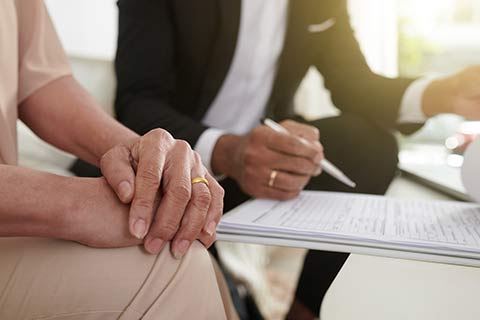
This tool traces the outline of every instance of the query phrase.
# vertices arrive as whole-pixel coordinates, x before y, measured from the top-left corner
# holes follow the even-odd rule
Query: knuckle
[[[200,154],[196,151],[193,152],[194,156],[194,160],[197,162],[195,163],[202,164],[202,160]]]
[[[318,139],[320,138],[320,130],[318,128],[311,126],[312,133],[314,136],[315,137]]]
[[[164,152],[169,149],[170,149],[175,140],[166,130],[160,129],[153,129],[142,137],[139,148],[140,152],[144,152],[148,148],[149,152],[160,153]]]
[[[149,132],[148,132],[146,136],[155,140],[173,140],[173,139],[172,135],[165,130],[164,129],[156,128],[158,129],[154,129]]]
[[[265,137],[266,133],[265,134],[265,129],[263,126],[259,126],[252,130],[250,135],[249,136],[250,142],[253,143],[258,143],[262,141]]]
[[[216,234],[212,234],[214,235],[210,236],[203,241],[202,242],[206,248],[207,248],[211,247],[216,240]]]
[[[323,145],[319,143],[318,148],[319,148],[319,152],[322,153],[324,153],[324,149]]]
[[[219,206],[216,206],[209,208],[209,212],[210,211],[208,215],[216,222],[218,223],[220,220],[222,216],[223,212],[223,202],[219,202],[218,205]]]
[[[191,152],[191,148],[189,143],[184,140],[176,140],[175,143],[175,147],[183,152],[188,153],[186,152]]]
[[[179,233],[180,237],[185,239],[192,240],[198,236],[201,232],[202,227],[204,222],[199,219],[188,219],[182,223],[182,225],[178,233]]]
[[[206,190],[203,190],[198,192],[194,192],[193,196],[192,203],[196,208],[203,211],[209,208],[212,198],[210,192]]]
[[[181,229],[178,231],[178,235],[177,238],[181,238],[187,240],[193,241],[199,232],[198,228],[196,228],[191,224],[187,224],[189,225],[182,225]]]
[[[110,150],[104,154],[100,159],[100,167],[102,168],[108,163],[112,160],[113,156],[112,150]]]
[[[168,241],[172,239],[173,239],[178,230],[178,225],[175,221],[171,220],[166,220],[160,225],[159,225],[156,235],[162,239]]]
[[[290,157],[286,162],[287,165],[289,170],[291,170],[294,172],[303,172],[308,171],[310,166],[307,160],[302,159],[300,158],[296,158]]]
[[[297,139],[294,138],[289,136],[285,136],[284,144],[285,142],[285,144],[291,151],[292,152],[296,154],[300,151],[300,144]]]
[[[166,192],[166,196],[171,198],[178,202],[178,203],[185,204],[189,202],[191,197],[191,191],[190,187],[184,184],[173,187]]]
[[[221,187],[215,180],[215,182],[211,184],[212,188],[212,192],[220,199],[223,199],[225,196],[225,191],[223,187]]]
[[[153,202],[148,200],[149,199],[144,198],[140,197],[142,198],[135,198],[133,202],[133,206],[142,209],[146,209],[141,211],[143,212],[147,212],[151,215],[150,211],[153,210]]]
[[[148,165],[147,167],[137,173],[138,174],[138,178],[151,185],[153,185],[157,187],[160,185],[160,179],[161,175],[160,168],[154,165]]]

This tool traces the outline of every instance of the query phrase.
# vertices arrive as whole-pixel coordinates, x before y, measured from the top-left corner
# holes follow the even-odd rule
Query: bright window
[[[427,75],[444,75],[460,71],[470,65],[480,64],[480,0],[396,0],[396,8],[398,20],[398,70],[400,76],[415,77]],[[418,141],[442,141],[455,132],[463,120],[459,117],[447,115],[438,117],[429,121],[423,130],[412,138]]]

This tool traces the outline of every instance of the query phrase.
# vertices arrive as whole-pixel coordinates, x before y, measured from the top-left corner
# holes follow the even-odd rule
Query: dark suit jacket
[[[238,34],[242,0],[119,0],[119,25],[118,48],[115,65],[118,81],[116,109],[118,119],[141,135],[157,127],[169,130],[176,138],[188,140],[193,146],[206,127],[200,121],[219,91],[231,64]],[[350,24],[345,0],[291,0],[286,38],[273,90],[268,105],[267,115],[277,120],[294,117],[293,99],[298,87],[310,66],[315,66],[325,78],[325,86],[330,90],[334,104],[343,112],[357,114],[377,125],[389,130],[395,129],[402,96],[412,79],[387,79],[371,72],[361,52]],[[310,33],[307,26],[321,23],[331,18],[336,18],[336,24],[325,32]]]

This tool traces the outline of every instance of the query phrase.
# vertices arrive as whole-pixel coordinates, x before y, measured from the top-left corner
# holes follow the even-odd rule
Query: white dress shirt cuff
[[[205,130],[198,140],[194,148],[200,155],[202,159],[203,164],[209,171],[213,176],[213,171],[211,167],[212,154],[217,141],[222,135],[226,134],[226,132],[222,130],[214,128],[210,128]],[[215,177],[218,179],[221,177]]]
[[[400,123],[423,123],[427,120],[427,116],[423,113],[422,108],[422,101],[423,95],[426,89],[430,84],[437,77],[425,77],[414,81],[406,90],[402,99],[398,121]]]

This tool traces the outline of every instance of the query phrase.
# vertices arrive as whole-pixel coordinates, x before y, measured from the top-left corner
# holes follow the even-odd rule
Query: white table
[[[348,320],[352,319],[385,320],[408,320],[412,319],[431,320],[447,320],[480,319],[480,268],[476,268],[379,257],[356,255],[351,255],[332,285],[325,298],[322,306],[320,320]],[[403,178],[397,178],[388,192],[389,196],[437,199],[449,199],[448,197]]]

